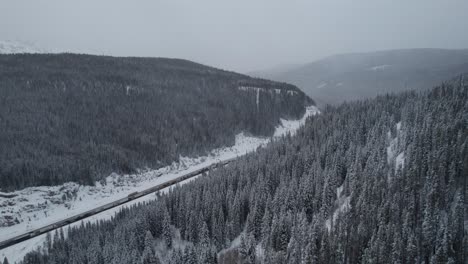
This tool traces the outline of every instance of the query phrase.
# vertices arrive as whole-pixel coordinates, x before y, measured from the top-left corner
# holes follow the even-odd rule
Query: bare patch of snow
[[[338,218],[339,214],[348,211],[350,208],[350,197],[348,196],[343,196],[343,188],[344,188],[343,184],[336,189],[337,198],[335,202],[335,203],[337,207],[334,212],[331,218],[325,221],[325,225],[328,231],[330,231],[333,224],[336,220]]]
[[[325,223],[325,225],[329,233],[333,225],[336,221],[338,217],[341,213],[347,212],[350,208],[350,198],[348,195],[347,197],[343,197],[337,200],[338,206],[333,213],[332,217],[331,218],[326,220]]]
[[[336,193],[337,191],[337,198],[339,199],[341,196],[343,189],[343,185],[341,185],[341,186],[337,188]]]
[[[282,119],[280,120],[280,124],[276,129],[274,135],[274,137],[278,137],[286,135],[287,133],[291,133],[291,135],[294,135],[299,128],[304,125],[307,118],[314,115],[319,114],[320,112],[317,107],[313,106],[306,107],[306,111],[303,117],[299,120],[290,120]]]
[[[404,166],[405,159],[404,152],[399,153],[395,160],[395,169],[402,169]]]
[[[257,113],[259,110],[259,103],[260,93],[260,89],[257,89],[256,98]]]
[[[369,70],[376,71],[383,71],[391,66],[392,65],[388,65],[384,64],[386,65],[380,65],[369,68]]]
[[[387,137],[389,141],[389,144],[387,148],[387,161],[389,165],[395,158],[399,141],[399,136],[401,132],[401,122],[398,122],[396,125],[397,130],[397,134],[393,139],[390,130],[387,134]]]
[[[317,89],[321,89],[325,87],[326,85],[327,87],[327,83],[322,81],[317,87]]]
[[[239,86],[238,89],[244,91],[254,90],[258,89],[262,89],[262,88],[247,86]]]
[[[259,87],[247,86],[239,86],[238,89],[242,91],[253,91],[257,92],[257,98],[258,96],[259,91],[267,92],[271,93],[280,94],[283,92],[287,92],[285,93],[289,95],[295,95],[299,93],[296,91],[290,90],[272,89],[268,89]]]
[[[242,235],[244,235],[244,232],[241,232],[241,234],[235,238],[234,239],[230,244],[229,247],[223,249],[217,253],[218,257],[231,250],[235,249],[239,247],[241,243]]]
[[[126,95],[129,95],[129,90],[130,92],[131,88],[128,84],[126,87]]]
[[[405,159],[405,152],[401,150],[401,143],[404,137],[404,134],[402,130],[402,125],[400,121],[396,125],[396,133],[395,137],[392,137],[390,130],[387,134],[388,141],[389,141],[387,149],[387,161],[390,166],[394,165],[395,169],[396,170],[401,169],[404,167]],[[387,177],[389,181],[391,180],[392,176],[389,172],[389,174]]]

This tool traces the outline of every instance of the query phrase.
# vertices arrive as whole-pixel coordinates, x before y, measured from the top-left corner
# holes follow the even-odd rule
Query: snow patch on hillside
[[[395,159],[395,169],[402,169],[404,166],[405,160],[405,156],[404,152],[400,152],[402,153],[399,153]]]
[[[280,121],[281,125],[277,126],[274,135],[274,137],[278,137],[283,136],[289,133],[292,135],[296,135],[295,134],[299,128],[305,124],[307,118],[314,115],[319,114],[320,112],[317,107],[313,106],[311,106],[306,108],[306,111],[304,115],[301,119],[297,120],[292,120],[280,119]]]
[[[317,89],[321,89],[325,87],[326,85],[327,87],[327,83],[325,82],[321,82],[318,86],[317,84]]]
[[[405,156],[404,151],[398,152],[399,150],[399,145],[401,142],[402,138],[402,133],[401,122],[396,123],[396,133],[395,137],[392,137],[390,130],[387,134],[387,138],[389,142],[387,149],[387,161],[389,165],[395,164],[394,165],[396,170],[404,167]]]
[[[380,65],[369,68],[369,70],[376,71],[383,71],[391,66],[392,65],[388,65],[384,64],[386,65]]]
[[[328,231],[330,232],[330,231],[337,219],[340,214],[345,212],[349,211],[350,207],[350,197],[345,197],[340,205],[334,212],[332,218],[334,219],[327,219],[325,223],[325,225]]]
[[[325,225],[328,231],[330,232],[330,231],[337,219],[340,214],[346,212],[350,209],[350,198],[351,197],[342,195],[343,191],[343,184],[336,189],[337,196],[337,200],[335,201],[336,207],[336,208],[333,213],[332,217],[331,217],[325,221]]]
[[[268,92],[273,93],[280,94],[283,92],[284,92],[289,95],[295,95],[299,93],[296,91],[290,90],[272,89],[268,89],[260,87],[246,86],[239,86],[238,89],[242,91],[253,91],[257,92],[257,95],[260,91],[264,92]]]
[[[230,244],[227,248],[225,248],[218,252],[218,257],[223,254],[229,251],[237,248],[241,245],[241,241],[242,237],[245,233],[243,231],[242,233],[232,240]]]
[[[259,110],[259,105],[260,93],[260,89],[257,89],[256,95],[256,99],[257,113]]]
[[[293,134],[303,125],[308,117],[320,112],[315,106],[306,107],[305,115],[300,120],[289,120],[281,119],[280,124],[276,129],[273,138],[261,138],[248,136],[242,132],[236,136],[234,146],[216,149],[212,151],[209,155],[195,158],[183,157],[170,165],[156,170],[150,170],[135,174],[121,175],[113,173],[101,181],[97,182],[95,186],[85,186],[74,183],[67,183],[57,186],[43,186],[27,188],[10,193],[5,194],[11,198],[0,197],[0,237],[2,241],[21,234],[30,230],[38,228],[125,197],[130,193],[143,190],[155,185],[163,183],[214,163],[244,155],[268,144],[271,140],[289,134]],[[7,257],[11,263],[21,260],[26,253],[38,248],[45,240],[45,234],[0,251],[0,259]],[[84,223],[110,219],[122,208],[131,205],[156,199],[156,195],[150,194],[125,204],[100,213],[63,228],[65,232],[69,226],[74,226]],[[184,184],[196,178],[194,177],[178,184]],[[171,188],[167,188],[160,191],[165,192]]]
[[[340,198],[343,191],[343,185],[341,185],[341,186],[337,188],[336,193],[337,193],[337,197]]]

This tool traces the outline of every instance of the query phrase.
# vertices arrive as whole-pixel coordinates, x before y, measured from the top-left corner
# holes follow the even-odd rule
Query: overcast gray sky
[[[272,67],[277,65],[306,63],[331,54],[401,48],[431,47],[444,48],[468,48],[468,0],[321,0],[281,0],[206,0],[167,1],[157,0],[139,1],[119,0],[0,0],[0,39],[26,41],[47,50],[80,52],[121,56],[175,57],[188,59],[217,67],[244,72]]]

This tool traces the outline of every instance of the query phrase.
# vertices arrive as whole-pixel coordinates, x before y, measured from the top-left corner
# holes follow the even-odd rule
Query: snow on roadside
[[[35,237],[10,247],[0,250],[0,258],[3,260],[6,256],[10,263],[16,263],[22,260],[27,253],[37,249],[43,248],[44,242],[45,244],[47,234],[42,234],[42,235]],[[63,227],[64,234],[67,235],[67,232],[70,227],[76,227],[88,223],[93,223],[97,222],[101,220],[109,220],[117,213],[123,208],[141,203],[145,203],[156,199],[158,197],[154,194],[150,194],[129,202],[123,205],[109,209],[98,214],[94,215],[82,220]],[[194,180],[200,176],[195,176],[195,177],[188,179],[177,184],[173,186],[168,187],[159,191],[159,193],[165,193],[176,186],[182,185]],[[50,232],[51,238],[55,234],[55,230]]]
[[[124,197],[133,192],[143,190],[155,185],[165,182],[217,162],[244,155],[268,144],[271,139],[253,137],[240,133],[236,137],[234,146],[216,149],[207,156],[195,158],[180,157],[179,161],[165,167],[136,174],[120,175],[113,173],[104,180],[96,183],[96,186],[84,186],[73,183],[67,183],[57,186],[44,186],[27,188],[7,194],[16,196],[12,198],[0,197],[0,225],[10,224],[7,226],[0,226],[0,240],[5,240],[23,233],[89,210]],[[42,245],[45,238],[45,234],[2,250],[0,250],[0,260],[7,256],[11,264],[22,259],[26,253]],[[309,106],[302,118],[298,120],[280,120],[281,125],[276,128],[273,138],[277,138],[289,133],[294,134],[305,122],[307,118],[320,112],[315,106]],[[105,219],[109,219],[124,206],[155,199],[156,195],[147,195],[124,205],[111,209],[85,219],[72,225]],[[181,183],[186,183],[193,178]]]

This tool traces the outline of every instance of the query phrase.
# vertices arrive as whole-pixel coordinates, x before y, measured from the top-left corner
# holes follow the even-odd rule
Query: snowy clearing
[[[401,122],[396,123],[396,133],[395,137],[392,138],[392,137],[390,130],[387,135],[387,139],[389,140],[389,144],[387,148],[387,161],[389,165],[393,164],[394,162],[395,166],[395,170],[403,168],[405,159],[404,151],[398,152],[401,148],[399,145],[401,144],[403,135],[401,126]]]
[[[0,197],[0,237],[2,241],[23,233],[55,222],[125,197],[129,194],[176,178],[214,163],[244,155],[268,144],[272,138],[262,138],[247,136],[243,133],[236,135],[235,146],[216,149],[206,156],[195,158],[180,157],[179,161],[159,169],[142,172],[138,174],[120,175],[113,173],[104,180],[99,182],[94,186],[84,186],[74,183],[67,183],[57,186],[43,186],[27,188],[6,194],[15,196],[11,198]],[[20,260],[27,253],[41,245],[45,239],[45,234],[0,251],[0,258],[8,257],[10,263]],[[273,139],[290,133],[294,134],[305,122],[308,117],[320,112],[315,106],[309,106],[302,118],[298,120],[280,120],[281,124],[276,129]],[[109,219],[124,206],[155,199],[155,195],[151,194],[72,224],[73,225],[105,219]],[[180,183],[181,184],[188,182],[196,177]]]
[[[325,225],[329,233],[337,219],[340,213],[344,213],[350,209],[350,198],[351,197],[342,195],[343,189],[343,185],[342,185],[336,189],[337,199],[335,202],[336,206],[336,208],[333,213],[333,214],[330,218],[325,221]]]

